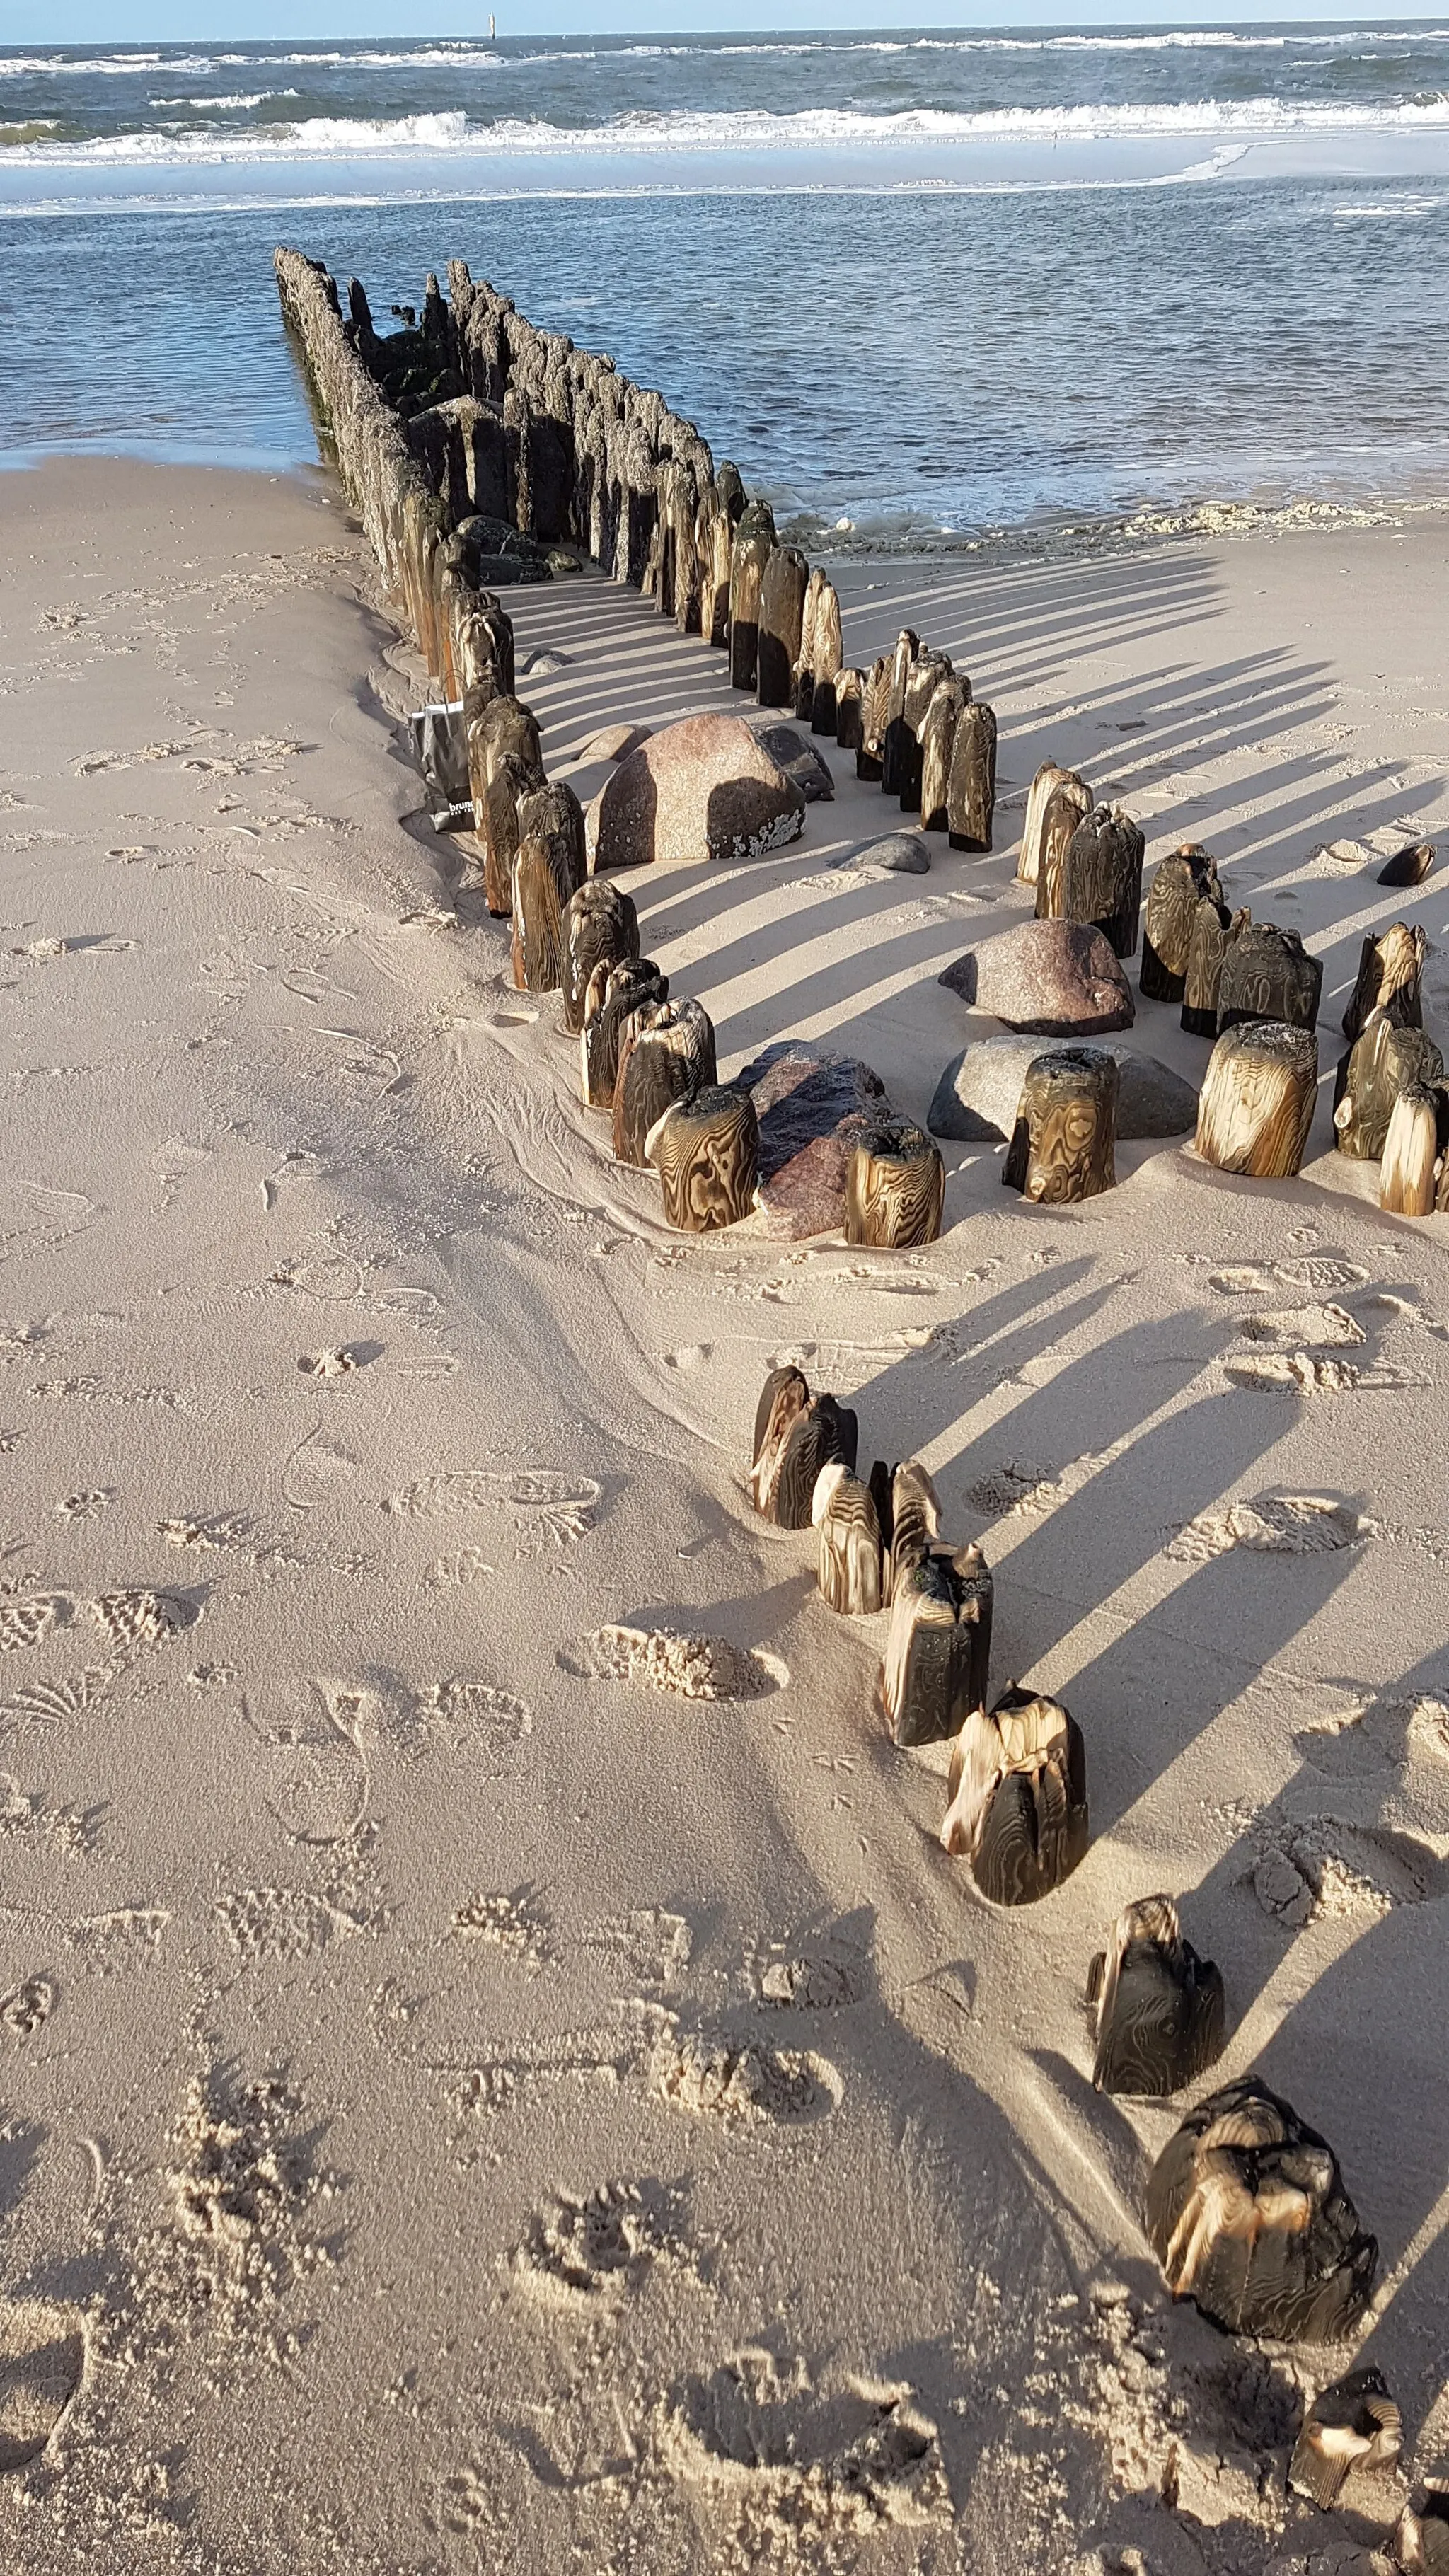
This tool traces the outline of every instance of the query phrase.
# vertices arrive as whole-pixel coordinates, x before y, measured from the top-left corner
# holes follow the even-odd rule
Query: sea
[[[690,38],[241,44],[0,50],[0,463],[87,451],[288,471],[316,460],[306,395],[279,318],[270,253],[284,239],[363,279],[381,324],[458,255],[531,315],[660,389],[801,535],[845,550],[975,546],[1009,532],[1105,528],[1215,510],[1379,512],[1449,499],[1449,25],[1396,20],[1241,27],[915,31]]]

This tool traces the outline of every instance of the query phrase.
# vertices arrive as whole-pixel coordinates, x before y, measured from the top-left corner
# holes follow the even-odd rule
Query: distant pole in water
[[[496,16],[490,14],[490,42],[496,38]]]

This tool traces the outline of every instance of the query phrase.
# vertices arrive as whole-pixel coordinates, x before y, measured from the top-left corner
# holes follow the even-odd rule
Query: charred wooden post
[[[993,708],[983,701],[973,701],[963,709],[955,728],[947,793],[947,821],[950,847],[957,850],[991,852],[996,788],[997,723]]]
[[[1136,953],[1145,837],[1119,805],[1096,807],[1074,832],[1061,862],[1059,918],[1100,928],[1117,956],[1126,958]]]
[[[631,1014],[649,1004],[668,1000],[668,981],[653,960],[635,958],[612,964],[601,961],[594,966],[586,992],[580,1039],[580,1081],[583,1106],[612,1111],[618,1067],[618,1051],[624,1027]]]
[[[944,1166],[938,1146],[921,1130],[909,1121],[889,1120],[870,1125],[853,1145],[847,1170],[845,1236],[847,1243],[882,1248],[906,1248],[936,1240],[940,1234],[944,1192]]]
[[[818,1586],[822,1598],[830,1608],[845,1616],[866,1617],[880,1610],[882,1598],[882,1545],[876,1510],[868,1487],[838,1460],[820,1470],[812,1500],[812,1519],[818,1532]]]
[[[1034,1058],[1028,1066],[1014,1130],[1003,1166],[1002,1181],[1033,1203],[1051,1205],[1075,1204],[1115,1186],[1115,1127],[1119,1087],[1119,1066],[1109,1050],[1083,1046],[1051,1049]]]
[[[608,969],[639,958],[639,927],[634,900],[605,878],[587,879],[569,899],[564,922],[561,984],[563,1029],[574,1036],[583,1029],[590,983],[597,967]]]
[[[766,503],[750,502],[736,527],[732,557],[730,604],[731,685],[738,690],[752,690],[757,684],[761,593],[766,569],[775,546],[774,518]]]
[[[1449,1195],[1444,1186],[1447,1169],[1445,1147],[1449,1137],[1449,1095],[1440,1084],[1412,1083],[1397,1096],[1388,1122],[1380,1174],[1380,1206],[1387,1212],[1420,1218],[1441,1209]]]
[[[863,705],[866,683],[862,674],[853,668],[840,670],[835,680],[836,712],[835,736],[838,749],[857,754],[857,767],[863,744]]]
[[[1039,765],[1029,788],[1016,874],[1017,882],[1037,886],[1040,880],[1043,839],[1048,809],[1059,788],[1068,788],[1076,800],[1076,813],[1071,828],[1092,809],[1092,793],[1080,776],[1049,759]]]
[[[726,1227],[749,1215],[754,1205],[760,1132],[751,1094],[739,1086],[717,1085],[700,1089],[686,1104],[673,1106],[661,1117],[646,1139],[646,1156],[659,1172],[666,1222],[682,1230],[698,1234]]]
[[[1406,847],[1390,859],[1378,875],[1377,882],[1381,885],[1403,888],[1415,886],[1422,882],[1434,865],[1436,847],[1428,841]]]
[[[800,1530],[811,1526],[813,1499],[822,1470],[838,1462],[853,1474],[857,1461],[858,1427],[855,1413],[826,1392],[813,1397],[805,1377],[797,1368],[787,1366],[768,1373],[756,1409],[750,1482],[755,1510],[778,1526]]]
[[[535,993],[558,990],[562,977],[565,908],[578,882],[566,843],[557,838],[523,833],[512,866],[512,970],[515,987]]]
[[[908,674],[904,693],[899,740],[899,801],[902,812],[914,814],[921,810],[923,759],[922,731],[930,704],[938,683],[951,675],[950,659],[943,654],[924,652],[917,657]]]
[[[1373,1010],[1397,1002],[1401,1025],[1422,1027],[1421,977],[1427,942],[1423,928],[1396,922],[1377,938],[1371,933],[1364,937],[1356,982],[1342,1021],[1344,1033],[1352,1039],[1360,1034]]]
[[[645,1143],[650,1132],[671,1106],[691,1100],[700,1090],[717,1082],[715,1034],[711,1019],[696,999],[649,1004],[629,1015],[620,1040],[613,1103],[613,1149],[616,1159],[641,1167],[646,1163]]]
[[[919,1460],[910,1459],[887,1470],[881,1461],[874,1462],[869,1479],[882,1536],[884,1571],[884,1605],[889,1607],[911,1573],[930,1555],[940,1527],[940,1502],[930,1473]]]
[[[940,1836],[946,1850],[967,1857],[977,1889],[991,1902],[1006,1907],[1036,1902],[1059,1887],[1085,1854],[1089,1831],[1084,1744],[1080,1730],[1062,1703],[1011,1684],[989,1713],[978,1699],[958,1732],[948,1772],[948,1805]]]
[[[757,696],[761,706],[794,707],[794,674],[799,652],[805,598],[810,573],[804,555],[794,546],[776,544],[770,555],[761,582],[757,652]]]
[[[1370,2474],[1395,2466],[1405,2449],[1402,2415],[1380,2370],[1370,2366],[1349,2372],[1320,2391],[1307,2408],[1289,2465],[1289,2486],[1306,2495],[1322,2510],[1332,2510],[1351,2473]],[[1400,2544],[1394,2562],[1402,2567],[1432,2567],[1432,2558],[1407,2556]],[[1449,2562],[1449,2511],[1445,2514],[1445,2559]]]
[[[907,1747],[942,1741],[957,1734],[986,1693],[989,1665],[993,1583],[979,1550],[963,1551],[960,1563],[940,1553],[923,1558],[894,1587],[886,1647],[878,1682],[878,1699],[895,1745]]]
[[[1189,940],[1180,1022],[1183,1031],[1212,1039],[1217,1035],[1220,989],[1223,966],[1229,948],[1251,921],[1247,909],[1232,913],[1224,900],[1209,892],[1199,904]]]
[[[835,586],[824,578],[818,598],[813,633],[813,686],[809,713],[813,734],[835,738],[838,724],[838,685],[843,663],[843,640],[840,602]]]
[[[1146,998],[1180,1003],[1183,999],[1193,929],[1202,900],[1222,901],[1215,860],[1200,844],[1185,844],[1158,865],[1149,891],[1144,929],[1140,989]]]
[[[1378,2244],[1362,2228],[1328,2143],[1255,2075],[1247,2075],[1210,2094],[1190,2111],[1158,2158],[1147,2185],[1146,2232],[1174,2298],[1191,2298],[1202,2313],[1231,2333],[1288,2342],[1333,2343],[1349,2336],[1368,2302],[1377,2268]]]
[[[1317,1046],[1313,1031],[1270,1020],[1238,1023],[1216,1041],[1201,1087],[1195,1149],[1203,1160],[1224,1170],[1256,1178],[1274,1179],[1295,1176],[1300,1169],[1316,1102]]]
[[[1219,988],[1218,1034],[1240,1025],[1257,1021],[1281,1022],[1310,1031],[1316,1026],[1323,973],[1322,960],[1309,956],[1298,933],[1273,924],[1245,922],[1239,936],[1232,940],[1225,954]]]
[[[883,657],[877,657],[862,691],[861,741],[856,754],[856,773],[858,781],[877,784],[882,781],[885,734],[889,713],[892,664]]]
[[[1383,1155],[1393,1107],[1402,1093],[1416,1084],[1434,1085],[1443,1079],[1444,1068],[1440,1049],[1419,1026],[1406,1026],[1396,1015],[1400,998],[1397,994],[1389,1005],[1371,1010],[1357,1039],[1338,1066],[1335,1090],[1334,1121],[1337,1149],[1353,1159],[1377,1159]]]
[[[1182,1935],[1176,1906],[1168,1896],[1155,1896],[1128,1905],[1117,1918],[1109,1948],[1092,1959],[1086,1988],[1095,2039],[1094,2087],[1109,2094],[1161,2099],[1190,2085],[1221,2055],[1225,2034],[1225,1993],[1220,1971],[1212,1962],[1202,1960]]]
[[[964,675],[953,673],[937,680],[921,728],[921,818],[923,830],[937,832],[949,830],[948,802],[953,750],[961,715],[970,702],[970,684]],[[991,778],[994,790],[994,749]]]
[[[919,638],[913,630],[902,629],[889,664],[890,674],[881,742],[881,783],[884,794],[898,797],[902,781],[906,723],[905,713],[906,693],[912,670],[920,649]]]
[[[497,919],[513,917],[513,868],[520,841],[519,813],[521,804],[546,783],[541,765],[513,752],[505,752],[491,762],[484,803],[485,859],[485,897],[490,914]]]
[[[817,567],[809,571],[802,609],[799,644],[792,675],[794,713],[798,721],[810,721],[813,715],[815,630],[819,600],[827,578]]]
[[[1073,773],[1056,780],[1047,798],[1042,820],[1036,881],[1036,917],[1061,919],[1064,896],[1064,876],[1066,855],[1076,831],[1092,810],[1090,792]]]

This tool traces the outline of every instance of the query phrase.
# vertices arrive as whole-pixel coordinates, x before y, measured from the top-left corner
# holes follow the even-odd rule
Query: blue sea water
[[[1449,27],[1403,21],[1298,27],[590,41],[9,50],[0,54],[0,325],[13,362],[0,373],[0,454],[13,463],[62,447],[288,467],[315,453],[305,400],[279,323],[269,253],[283,237],[364,278],[376,307],[418,298],[423,272],[461,254],[530,313],[662,388],[784,513],[865,541],[903,543],[1221,499],[1366,503],[1449,495]]]

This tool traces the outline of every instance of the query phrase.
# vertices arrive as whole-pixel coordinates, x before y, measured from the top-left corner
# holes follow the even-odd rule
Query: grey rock
[[[930,854],[924,835],[917,832],[899,831],[850,851],[831,863],[838,869],[860,869],[878,867],[895,872],[922,874],[930,871]]]
[[[833,801],[835,793],[834,777],[826,761],[810,741],[791,726],[780,722],[755,725],[756,737],[787,776],[793,778],[808,802]]]
[[[1007,1026],[1026,1033],[1070,1037],[1108,1033],[1133,1025],[1136,1008],[1122,968],[1103,933],[1092,926],[1047,919],[1025,921],[970,950],[939,976],[939,982],[967,1002],[1001,1019]]]
[[[521,676],[543,677],[550,676],[569,666],[573,658],[553,648],[543,648],[527,654],[517,666]]]
[[[846,1177],[851,1151],[859,1135],[878,1120],[887,1098],[879,1077],[861,1061],[782,1040],[766,1047],[736,1079],[753,1099],[759,1126],[758,1199],[768,1234],[792,1240],[839,1229],[844,1226]]]
[[[941,1076],[926,1120],[931,1133],[954,1142],[992,1142],[1011,1137],[1028,1065],[1043,1049],[1038,1037],[1012,1035],[978,1040],[953,1059]],[[1193,1086],[1160,1061],[1118,1044],[1106,1044],[1100,1051],[1114,1057],[1120,1073],[1116,1133],[1120,1141],[1169,1138],[1191,1133],[1196,1126],[1197,1094]]]

